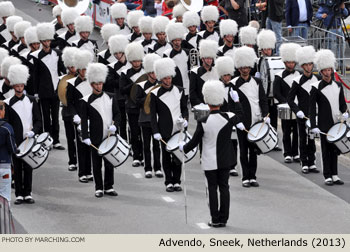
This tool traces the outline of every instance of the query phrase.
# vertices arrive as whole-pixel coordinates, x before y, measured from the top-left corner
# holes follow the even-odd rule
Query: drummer
[[[239,97],[234,97],[230,103],[232,107],[232,111],[236,113],[242,120],[246,128],[250,128],[254,124],[260,121],[263,118],[264,123],[270,123],[270,119],[268,116],[268,108],[267,99],[260,79],[250,76],[251,68],[253,68],[256,61],[256,55],[253,48],[244,46],[235,50],[234,65],[240,72],[240,76],[235,78],[231,81],[234,90],[238,92]],[[250,187],[258,187],[259,183],[256,181],[257,161],[257,155],[260,151],[255,144],[248,141],[246,131],[237,131],[240,151],[240,160],[243,174],[242,179],[242,186],[247,188]],[[244,109],[244,112],[241,116],[237,107],[232,101],[237,101],[237,98],[240,100]]]
[[[5,100],[5,102],[8,106],[9,110],[8,117],[8,121],[14,128],[16,144],[18,146],[24,141],[28,142],[28,138],[33,138],[35,134],[41,133],[42,127],[42,121],[39,107],[35,98],[24,94],[24,88],[29,77],[29,71],[27,67],[21,64],[11,65],[8,71],[8,78],[15,91],[15,95],[12,97]],[[32,175],[33,169],[25,162],[14,155],[13,158],[15,189],[16,200],[15,200],[14,204],[20,204],[24,203],[33,204],[35,202],[31,194],[32,192]]]
[[[292,86],[293,80],[301,74],[295,69],[297,60],[296,57],[296,50],[300,48],[299,44],[291,43],[286,43],[281,45],[280,50],[280,54],[286,68],[282,71],[276,74],[273,84],[273,95],[276,100],[281,104],[286,104],[289,91]],[[286,119],[281,119],[283,137],[284,163],[300,162],[300,158],[298,152],[298,134],[297,123],[296,119],[284,120]]]
[[[299,48],[296,52],[296,58],[299,64],[303,70],[303,74],[294,79],[292,86],[288,94],[287,98],[288,104],[297,117],[298,128],[299,138],[299,144],[300,158],[302,170],[303,174],[312,173],[320,173],[316,166],[315,162],[316,154],[315,156],[316,149],[315,142],[314,138],[311,139],[309,134],[307,134],[306,121],[309,115],[310,92],[313,84],[320,79],[312,73],[313,69],[315,56],[315,51],[312,45]],[[298,100],[298,104],[295,101],[296,96]]]
[[[310,117],[312,132],[319,135],[322,132],[327,133],[332,126],[340,120],[344,121],[348,119],[349,115],[347,111],[347,106],[345,100],[344,92],[341,84],[332,80],[332,75],[334,71],[336,59],[332,51],[328,50],[321,50],[316,53],[315,60],[318,70],[321,74],[322,78],[320,81],[313,83],[310,95]],[[340,153],[335,145],[327,141],[327,136],[323,135],[320,135],[321,141],[322,160],[323,168],[323,173],[326,185],[331,186],[334,184],[338,185],[342,185],[345,183],[338,177],[338,156]],[[318,107],[318,121],[316,124],[316,104]]]
[[[241,130],[245,129],[244,125],[234,113],[230,112],[221,112],[220,107],[224,102],[227,92],[222,82],[217,80],[204,82],[203,91],[204,101],[209,105],[210,113],[208,116],[197,122],[197,127],[192,139],[186,144],[182,141],[179,145],[180,151],[188,152],[193,149],[202,141],[202,159],[201,166],[204,171],[207,181],[209,192],[209,205],[211,217],[211,221],[209,221],[208,225],[216,228],[225,227],[229,216],[230,199],[229,184],[229,171],[235,162],[234,158],[235,154],[230,140],[233,126],[235,126]],[[232,91],[233,95],[238,97],[237,91]],[[237,107],[241,107],[237,102]],[[218,193],[220,198],[218,201]],[[219,188],[220,193],[217,192]]]
[[[81,112],[82,138],[85,145],[98,147],[106,137],[116,132],[120,122],[120,114],[117,100],[115,95],[102,91],[104,83],[106,79],[108,70],[106,66],[101,63],[90,63],[87,68],[87,79],[91,86],[93,92],[89,95],[84,97],[81,106]],[[104,180],[102,176],[102,157],[98,155],[97,149],[93,148],[91,150],[93,169],[93,175],[95,183],[95,197],[100,198],[105,194],[111,196],[116,196],[119,194],[113,189],[114,181],[114,166],[104,158]],[[87,123],[89,119],[90,124]]]

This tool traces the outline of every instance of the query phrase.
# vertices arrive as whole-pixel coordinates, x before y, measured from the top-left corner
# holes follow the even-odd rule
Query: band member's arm
[[[175,70],[176,74],[174,78],[173,77],[173,82],[176,86],[183,87],[183,82],[181,73],[178,67],[176,67]]]
[[[78,113],[77,107],[76,106],[78,103],[74,96],[74,87],[70,84],[68,84],[67,87],[66,95],[67,103],[67,109],[69,113],[73,115],[77,115]]]
[[[115,126],[119,127],[121,123],[121,115],[116,94],[114,94],[113,99],[112,108],[114,124]]]
[[[345,113],[347,110],[348,109],[347,106],[345,99],[343,88],[342,85],[340,90],[339,97],[339,109],[341,113]]]
[[[115,72],[113,68],[108,67],[108,74],[104,85],[103,86],[103,90],[108,92],[115,93],[116,93],[118,83],[117,82],[117,77]]]
[[[297,84],[294,80],[291,88],[288,94],[287,99],[288,104],[292,110],[295,114],[300,110],[298,106],[295,102],[295,98],[298,92],[299,84]]]
[[[39,90],[40,71],[39,66],[40,64],[38,59],[34,57],[33,58],[33,88],[34,94],[38,94]]]
[[[228,95],[228,107],[229,111],[235,113],[235,115],[239,118],[240,122],[242,120],[243,122],[244,114],[242,104],[239,102],[234,102],[231,97],[232,96]],[[232,84],[229,90],[230,91],[231,89],[237,92],[237,90],[235,86],[233,85]]]
[[[187,104],[187,100],[185,95],[184,90],[183,90],[180,103],[181,109],[181,111],[182,117],[188,121],[189,120],[189,116]]]
[[[184,153],[186,153],[190,151],[196,147],[201,141],[204,134],[204,132],[203,128],[202,123],[198,122],[197,125],[196,130],[191,140],[183,147]]]
[[[136,103],[138,107],[143,108],[146,97],[146,93],[145,92],[141,86],[137,85],[136,99]]]
[[[84,100],[82,100],[81,103],[81,114],[80,112],[81,122],[82,138],[83,140],[88,138],[90,137],[88,131],[88,108],[89,104]]]
[[[190,98],[190,102],[192,107],[201,103],[203,102],[198,98],[197,91],[198,86],[197,79],[197,73],[191,71],[190,76],[190,88],[189,92]]]
[[[273,94],[274,98],[278,100],[279,103],[287,103],[287,101],[285,97],[283,96],[281,91],[283,79],[280,76],[276,75],[275,74],[275,78],[273,84]]]
[[[316,122],[316,104],[318,100],[318,91],[316,87],[312,86],[310,94],[310,99],[309,116],[311,124],[311,127],[312,129],[317,127]]]
[[[65,67],[63,62],[62,59],[62,55],[59,55],[58,66],[58,74],[59,76],[65,74],[66,74],[66,67]]]
[[[261,110],[262,116],[265,117],[267,116],[269,112],[267,96],[266,97],[265,91],[261,82],[260,79],[256,79],[259,85],[259,103]]]
[[[33,106],[32,110],[33,116],[33,127],[32,131],[36,134],[41,133],[42,131],[42,118],[40,109],[38,104],[34,98],[33,101]]]
[[[129,96],[133,83],[132,82],[126,75],[124,72],[120,74],[122,75],[121,76],[119,80],[119,88],[122,95]]]
[[[153,134],[158,133],[159,133],[158,123],[157,118],[157,100],[156,102],[157,98],[152,92],[151,97],[150,107],[151,115],[151,125]]]

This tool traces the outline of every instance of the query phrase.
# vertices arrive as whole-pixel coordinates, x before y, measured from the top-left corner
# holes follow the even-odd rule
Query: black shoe
[[[254,180],[255,181],[251,181],[250,184],[251,187],[259,187],[259,183],[258,182]]]
[[[175,184],[173,188],[174,188],[174,191],[178,192],[182,191],[182,189],[180,185],[179,184]]]
[[[291,156],[287,156],[284,158],[284,162],[287,163],[292,163],[292,157]]]
[[[87,180],[89,181],[93,181],[94,180],[93,175],[86,175]]]
[[[301,156],[297,155],[293,157],[293,162],[300,163],[300,157]]]
[[[35,203],[34,199],[30,196],[26,196],[25,198],[24,196],[24,202],[28,204],[34,204]]]
[[[104,194],[111,196],[118,196],[118,193],[113,189],[108,189],[110,190],[105,190]]]
[[[250,180],[245,180],[247,181],[243,181],[242,184],[243,187],[249,188],[251,185],[249,181]]]
[[[152,172],[150,171],[146,171],[145,174],[145,178],[152,178]]]
[[[95,193],[95,197],[99,198],[103,197],[103,191],[101,190],[97,190]]]
[[[320,172],[317,168],[311,169],[309,167],[309,172],[312,173],[320,173]]]
[[[71,165],[70,166],[69,164],[68,171],[76,171],[77,170],[77,166],[73,164]]]
[[[169,192],[174,192],[174,188],[172,184],[168,184],[166,187],[166,191]]]
[[[65,148],[59,143],[57,143],[53,145],[53,148],[57,150],[65,150]]]
[[[24,198],[21,196],[17,196],[15,201],[14,204],[19,205],[23,203],[24,202]]]
[[[344,185],[344,182],[343,181],[339,179],[340,180],[333,181],[333,184],[338,185]]]
[[[231,169],[229,173],[231,177],[232,176],[238,176],[238,173],[236,169]]]
[[[277,146],[272,150],[275,151],[281,151],[283,150],[279,147]]]
[[[325,185],[332,186],[333,184],[333,180],[330,178],[329,178],[325,180]]]
[[[221,223],[214,223],[211,221],[209,221],[208,224],[209,227],[211,227],[217,228],[221,227],[221,225],[220,227]]]
[[[163,174],[161,170],[157,170],[155,173],[155,176],[158,178],[163,178],[164,175]]]
[[[302,173],[307,174],[309,173],[309,167],[307,166],[303,166],[302,169]]]
[[[79,178],[79,182],[84,183],[88,183],[88,180],[86,176],[84,175],[80,177]]]
[[[141,162],[138,160],[134,160],[132,163],[132,167],[137,167],[141,166]]]

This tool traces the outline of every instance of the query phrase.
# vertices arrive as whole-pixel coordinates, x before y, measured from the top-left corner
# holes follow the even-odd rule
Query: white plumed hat
[[[215,59],[217,55],[218,48],[218,44],[217,42],[212,40],[202,39],[199,44],[199,48],[200,58],[211,58]]]
[[[1,65],[4,59],[9,56],[9,54],[8,50],[4,49],[5,48],[0,48],[0,68],[1,70]],[[0,75],[1,77],[1,73]]]
[[[25,41],[27,45],[29,45],[33,43],[40,43],[40,39],[39,41],[37,33],[37,28],[35,27],[30,27],[25,31],[24,35]]]
[[[239,31],[239,35],[240,41],[242,45],[255,45],[256,43],[257,36],[257,32],[256,28],[249,26],[244,26],[246,27],[241,27]]]
[[[127,16],[127,21],[128,25],[130,28],[137,27],[138,27],[139,23],[139,19],[144,16],[144,15],[143,11],[139,10],[133,10],[135,11],[130,11]]]
[[[93,83],[105,82],[108,73],[108,69],[107,66],[101,63],[90,63],[87,68],[87,79],[90,84]]]
[[[226,19],[221,21],[219,26],[220,28],[220,35],[222,38],[226,35],[231,35],[236,36],[236,35],[238,31],[238,23],[237,25],[236,21],[230,19]]]
[[[66,26],[70,24],[73,24],[76,18],[78,18],[80,16],[78,12],[73,8],[69,8],[64,10],[63,10],[61,14],[61,19],[64,26]]]
[[[10,1],[2,1],[4,2],[0,2],[0,18],[4,17],[8,17],[14,15],[15,11],[15,8],[12,2]]]
[[[126,46],[125,52],[125,56],[126,56],[128,62],[136,61],[140,60],[142,61],[144,57],[144,50],[142,44],[138,42],[132,42]]]
[[[111,54],[113,55],[116,53],[120,53],[120,52],[124,53],[126,48],[129,43],[127,36],[119,34],[120,35],[113,35],[113,36],[109,38],[108,43],[109,49]]]
[[[183,6],[183,5],[180,1],[178,4],[174,6],[172,13],[173,13],[173,17],[176,17],[174,18],[181,16],[183,16],[185,12],[189,11]]]
[[[37,34],[38,38],[40,41],[47,40],[53,40],[54,38],[55,30],[54,25],[50,23],[44,22],[45,23],[41,23],[37,24]]]
[[[221,81],[217,80],[209,80],[204,83],[202,90],[203,97],[205,103],[210,105],[217,106],[222,105],[224,101],[224,97],[227,95],[225,89],[224,85]]]
[[[233,76],[235,68],[234,67],[234,62],[231,56],[222,56],[217,59],[215,63],[215,67],[219,77],[229,74]]]
[[[140,29],[140,32],[143,33],[153,33],[152,26],[153,22],[153,18],[149,16],[144,16],[139,19],[139,23],[138,25]]]
[[[108,23],[103,25],[100,32],[102,37],[104,41],[108,43],[110,37],[114,35],[117,35],[120,30],[120,27],[116,24],[110,23]]]
[[[8,78],[8,71],[11,65],[20,64],[21,64],[21,60],[13,56],[8,56],[2,61],[1,66],[1,76],[5,78]]]
[[[280,47],[280,55],[282,59],[283,62],[297,62],[296,55],[296,51],[301,47],[299,44],[293,43],[283,43]]]
[[[91,52],[87,50],[78,50],[74,55],[74,65],[76,69],[81,69],[79,70],[85,69],[88,67],[89,63],[91,63],[93,59],[93,56]]]
[[[242,46],[242,47],[236,49],[234,55],[234,65],[237,69],[243,67],[249,67],[253,68],[255,64],[257,57],[255,53],[254,49],[246,46]]]
[[[201,12],[201,18],[204,23],[208,21],[213,21],[217,22],[219,17],[219,12],[217,7],[213,5],[207,5],[209,6],[204,6]]]
[[[296,59],[300,66],[301,66],[306,63],[314,63],[315,57],[316,52],[315,51],[314,47],[310,45],[311,46],[305,46],[298,49],[297,48],[296,55]]]
[[[335,69],[336,59],[334,54],[331,50],[327,49],[322,49],[315,53],[315,62],[317,66],[318,71],[320,71],[327,68],[331,68]]]
[[[81,50],[76,47],[65,47],[62,54],[62,60],[66,68],[71,67],[75,67],[74,59],[75,55],[78,51],[80,51]]]
[[[22,84],[26,85],[29,77],[29,70],[27,66],[20,64],[10,65],[8,72],[8,79],[10,83],[11,86],[18,84]]]
[[[157,33],[165,32],[166,30],[166,28],[169,22],[169,19],[167,17],[163,16],[158,16],[154,18],[153,24],[152,26],[153,32],[156,36]]]
[[[52,10],[52,15],[55,19],[57,16],[61,16],[62,10],[62,8],[58,5],[56,5]]]
[[[169,42],[173,41],[175,39],[183,39],[186,32],[186,28],[184,27],[182,23],[170,23],[167,25],[166,32],[168,39]]]
[[[127,16],[127,8],[125,4],[123,3],[114,3],[111,7],[110,9],[112,18],[114,19],[121,18],[126,18]]]
[[[187,28],[191,26],[197,26],[197,28],[200,24],[200,18],[197,12],[192,11],[188,11],[184,13],[183,18],[183,25]]]
[[[176,74],[176,70],[175,72],[176,65],[174,61],[170,58],[161,58],[163,59],[156,60],[154,63],[154,70],[156,77],[159,81],[166,77],[170,76],[174,77]]]
[[[14,27],[16,23],[23,21],[23,18],[19,16],[11,16],[7,18],[6,22],[7,30],[10,32],[14,32]]]
[[[260,50],[267,49],[273,49],[275,48],[276,40],[276,36],[274,32],[274,31],[267,29],[262,29],[259,33],[257,37],[257,44]]]
[[[143,60],[143,67],[145,72],[148,73],[154,72],[154,62],[157,60],[161,59],[161,58],[158,54],[154,53],[149,53],[151,54],[146,54],[146,55]]]
[[[16,23],[14,27],[14,32],[16,37],[19,38],[24,37],[24,34],[26,30],[30,27],[31,27],[31,23],[28,21],[19,21],[21,22]]]
[[[93,21],[91,17],[89,16],[80,16],[75,19],[74,23],[76,31],[79,35],[80,32],[90,32],[90,34],[93,30]]]

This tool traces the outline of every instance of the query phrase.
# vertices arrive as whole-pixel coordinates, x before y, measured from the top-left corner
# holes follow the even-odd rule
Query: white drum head
[[[104,155],[113,149],[115,145],[117,142],[117,137],[115,136],[110,136],[110,137],[105,139],[100,145],[98,148],[100,151],[99,150],[99,155]]]
[[[252,142],[255,142],[259,140],[264,137],[269,130],[269,128],[268,124],[265,123],[258,134],[258,132],[262,124],[262,122],[258,123],[257,123],[252,126],[249,131],[252,134],[248,134],[248,140]]]
[[[39,143],[44,142],[47,138],[49,134],[50,133],[45,132],[41,134],[40,134],[37,139],[38,144]]]
[[[290,108],[288,104],[284,103],[285,104],[279,104],[278,103],[277,108],[285,108],[289,109]]]
[[[197,104],[199,105],[195,105],[193,108],[198,111],[198,110],[209,111],[210,110],[208,105],[206,104]]]
[[[32,148],[35,143],[35,142],[34,138],[28,138],[28,141],[27,139],[22,142],[19,146],[18,149],[20,153],[16,155],[20,157],[26,155]]]
[[[179,144],[180,141],[184,141],[186,138],[186,134],[184,133],[183,132],[182,139],[179,139],[181,133],[179,132],[177,133],[176,133],[171,137],[167,143],[166,150],[171,152],[172,151],[173,151],[178,148]]]
[[[41,145],[40,144],[36,144],[32,149],[33,154],[34,153],[38,151],[40,149]]]
[[[335,142],[342,138],[343,138],[344,134],[346,133],[347,127],[345,123],[336,123],[336,124],[332,126],[328,132],[327,139],[328,142]]]

